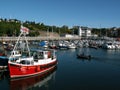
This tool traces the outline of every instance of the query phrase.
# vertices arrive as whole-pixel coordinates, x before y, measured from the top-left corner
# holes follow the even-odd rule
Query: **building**
[[[78,36],[81,37],[90,37],[91,35],[91,29],[87,27],[79,27],[78,30]]]

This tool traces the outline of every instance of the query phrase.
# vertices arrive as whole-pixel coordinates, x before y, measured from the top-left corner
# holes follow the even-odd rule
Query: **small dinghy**
[[[91,55],[86,55],[83,53],[81,54],[77,54],[77,58],[86,59],[91,59]]]

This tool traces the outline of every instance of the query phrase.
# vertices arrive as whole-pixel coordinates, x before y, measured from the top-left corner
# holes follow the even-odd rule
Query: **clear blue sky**
[[[70,27],[71,27],[75,25],[93,27],[106,27],[104,28],[111,27],[120,27],[120,0],[0,0],[0,17],[5,18],[12,18],[17,19],[22,21],[26,21],[26,20],[38,22],[43,23],[46,25],[50,25],[61,26],[66,25]]]

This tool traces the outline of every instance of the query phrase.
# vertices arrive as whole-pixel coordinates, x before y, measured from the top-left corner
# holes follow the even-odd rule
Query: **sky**
[[[85,26],[93,28],[103,28],[116,27],[120,27],[120,0],[0,0],[0,17],[2,18],[13,19],[17,19],[23,21],[34,21],[37,23],[43,23],[46,25],[62,27],[64,25],[65,25],[71,28],[71,27],[76,26]]]

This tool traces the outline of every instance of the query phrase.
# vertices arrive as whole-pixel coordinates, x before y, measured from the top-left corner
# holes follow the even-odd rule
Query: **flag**
[[[20,31],[25,33],[28,34],[29,34],[29,29],[27,27],[21,26],[21,27]]]

